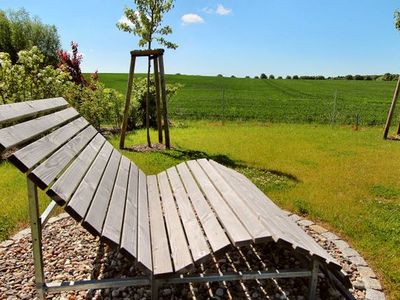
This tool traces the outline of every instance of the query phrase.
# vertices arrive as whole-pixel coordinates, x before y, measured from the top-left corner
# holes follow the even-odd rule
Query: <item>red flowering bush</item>
[[[82,74],[80,66],[83,58],[82,54],[78,52],[78,44],[72,41],[71,44],[72,51],[72,55],[66,51],[61,49],[61,50],[56,51],[60,61],[59,68],[69,73],[72,78],[72,81],[79,85],[89,85],[85,79]]]

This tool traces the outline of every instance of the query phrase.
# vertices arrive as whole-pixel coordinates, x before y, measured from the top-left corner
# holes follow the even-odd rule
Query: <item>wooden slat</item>
[[[7,149],[30,140],[58,126],[61,126],[80,115],[75,109],[71,108],[67,108],[67,109],[48,115],[35,119],[4,128],[0,130],[0,151]]]
[[[257,204],[258,200],[254,198],[253,192],[250,190],[237,178],[232,177],[234,171],[227,168],[211,160],[210,159],[210,163],[225,179],[236,193],[240,195],[246,199],[245,204],[247,204],[250,209],[256,214],[258,220],[264,223],[265,226],[268,227],[270,233],[272,237],[276,242],[280,240],[280,236],[279,234],[280,230],[279,225],[275,224],[275,222],[271,222],[271,218],[269,217],[269,213],[265,214],[263,210],[261,210]]]
[[[251,236],[240,221],[238,219],[234,213],[226,203],[215,188],[205,173],[200,166],[197,161],[188,161],[187,164],[189,167],[204,194],[207,198],[210,204],[216,213],[233,244],[237,246],[247,244],[253,240]]]
[[[57,176],[71,161],[77,154],[79,154],[82,150],[91,140],[97,133],[97,131],[94,127],[90,126],[84,130],[77,135],[32,171],[28,176],[31,180],[37,184],[41,189],[47,188],[54,180]]]
[[[158,276],[168,274],[173,272],[167,236],[160,199],[160,195],[158,189],[156,176],[148,176],[147,179],[148,196],[149,206],[150,223],[151,237],[152,252],[153,264],[153,269],[154,275]]]
[[[248,205],[249,201],[246,202],[246,195],[241,195],[235,192],[232,188],[224,179],[218,171],[205,159],[196,160],[210,179],[214,186],[220,193],[222,197],[251,235],[255,242],[264,242],[272,240],[272,234],[264,224],[259,221],[258,216],[259,214],[255,213]]]
[[[100,183],[91,204],[87,214],[82,224],[87,230],[93,234],[101,234],[103,226],[113,190],[121,158],[121,154],[116,150],[114,149]]]
[[[92,199],[100,181],[112,152],[113,148],[109,142],[105,142],[105,143],[89,170],[79,185],[76,191],[67,205],[65,209],[68,213],[78,221],[82,220],[84,218],[89,207]]]
[[[225,172],[226,176],[230,176],[231,185],[237,188],[242,188],[255,208],[260,211],[260,218],[263,218],[270,226],[271,230],[280,239],[284,240],[305,251],[318,255],[324,259],[332,260],[328,254],[310,237],[298,226],[291,220],[265,195],[247,178],[243,175],[235,171],[225,167],[215,162],[209,161],[214,165],[216,169],[221,170],[221,172]]]
[[[34,100],[30,101],[1,105],[0,108],[0,124],[16,121],[22,119],[31,117],[37,114],[41,113],[41,114],[56,110],[65,108],[68,106],[68,102],[62,98],[52,98],[50,99]]]
[[[167,170],[167,172],[176,201],[177,205],[179,209],[180,217],[182,221],[190,247],[194,262],[200,261],[210,255],[210,250],[205,239],[204,234],[198,221],[187,194],[175,167],[174,167]]]
[[[149,210],[148,201],[147,182],[147,178],[143,172],[139,169],[138,200],[138,234],[137,259],[139,266],[141,266],[152,272],[153,269],[152,264],[152,255],[151,246],[150,229]]]
[[[130,162],[128,158],[122,157],[119,167],[110,202],[102,232],[102,238],[113,244],[114,246],[118,246],[120,244],[120,240],[122,229],[126,198],[127,200],[128,182],[129,176]]]
[[[166,172],[161,172],[157,176],[165,219],[167,229],[167,233],[171,250],[171,256],[173,261],[175,272],[187,270],[189,266],[193,266],[193,262],[191,256],[187,243],[185,235],[172,193],[171,188],[169,184]]]
[[[12,163],[24,173],[33,167],[52,153],[83,129],[89,124],[84,118],[80,118],[69,123],[47,135],[36,141],[19,150],[12,155],[9,159]]]
[[[274,204],[270,200],[266,201],[262,200],[257,193],[258,187],[253,187],[251,182],[241,174],[227,168],[214,162],[211,162],[215,167],[217,169],[226,176],[229,177],[230,182],[237,190],[241,189],[243,193],[245,193],[252,204],[260,213],[259,219],[262,219],[270,225],[270,228],[273,233],[275,240],[285,240],[294,245],[299,246],[302,242],[295,237],[292,237],[289,229],[288,231],[288,224],[283,223],[279,217],[279,213],[276,208]]]
[[[79,155],[76,159],[60,177],[51,187],[47,192],[50,197],[60,205],[64,205],[69,200],[79,184],[82,180],[90,166],[96,157],[101,148],[105,142],[105,138],[101,134],[97,134],[93,139]]]
[[[185,163],[180,163],[177,167],[180,176],[188,195],[195,210],[198,218],[206,235],[212,249],[214,253],[220,251],[229,245],[230,245],[230,242],[211,208],[207,202],[197,184],[191,174]]]
[[[131,162],[128,182],[128,186],[127,197],[124,216],[124,220],[120,247],[121,245],[121,251],[137,259],[138,231],[138,202],[139,180],[139,175],[137,166],[132,163]],[[147,195],[146,197],[146,203],[147,201]],[[148,219],[147,222],[148,225]]]

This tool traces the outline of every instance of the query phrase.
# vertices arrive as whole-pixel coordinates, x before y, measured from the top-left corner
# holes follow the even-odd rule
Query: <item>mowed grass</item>
[[[392,299],[399,299],[400,295],[400,180],[400,143],[383,141],[381,137],[381,127],[367,127],[355,132],[350,126],[342,127],[337,126],[300,124],[278,124],[247,122],[227,122],[223,126],[221,122],[201,121],[187,121],[171,129],[172,143],[176,150],[154,153],[136,153],[124,151],[126,155],[148,174],[154,174],[185,160],[204,156],[233,165],[245,165],[263,170],[271,174],[279,174],[286,178],[291,178],[289,184],[279,182],[281,176],[271,177],[277,181],[274,188],[268,188],[262,183],[257,172],[242,170],[256,182],[280,207],[302,214],[332,230],[347,240],[363,255],[382,279]],[[0,165],[0,216],[1,240],[19,228],[28,225],[28,203],[26,197],[25,177],[7,162]],[[145,132],[141,130],[127,136],[126,145],[145,143]],[[42,209],[48,200],[41,194]],[[118,145],[118,136],[111,139],[113,145]],[[156,141],[156,133],[152,131],[152,140]]]
[[[28,226],[29,215],[27,194],[26,177],[20,172],[10,163],[3,161],[0,165],[0,241],[4,240],[11,234],[24,227]],[[42,191],[39,191],[40,203],[40,207],[42,211],[50,201]]]
[[[171,135],[173,144],[178,150],[159,153],[143,154],[124,151],[124,154],[134,161],[148,174],[159,172],[184,160],[198,157],[198,152],[204,152],[204,156],[227,162],[233,162],[264,169],[276,174],[283,174],[296,180],[296,184],[291,184],[284,188],[270,189],[265,192],[282,208],[307,215],[310,219],[322,224],[344,238],[363,255],[383,280],[392,300],[400,298],[400,159],[400,143],[383,141],[381,137],[381,128],[371,127],[356,131],[349,127],[334,127],[319,125],[307,125],[247,123],[235,123],[229,122],[224,125],[218,122],[189,122],[187,128],[174,128]],[[145,142],[144,130],[128,136],[127,145]],[[118,138],[114,138],[113,144],[118,145]],[[153,140],[157,139],[153,131]]]
[[[372,81],[334,80],[264,80],[248,78],[227,78],[203,76],[167,75],[167,83],[179,83],[184,86],[169,101],[169,111],[171,118],[190,119],[239,120],[254,120],[283,123],[316,123],[329,124],[333,122],[340,124],[356,124],[357,114],[359,123],[366,125],[384,124],[396,82]],[[125,93],[127,82],[127,74],[100,74],[100,80],[106,83],[106,85]]]

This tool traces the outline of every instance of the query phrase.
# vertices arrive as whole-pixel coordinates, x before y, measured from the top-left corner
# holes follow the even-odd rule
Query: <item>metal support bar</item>
[[[38,199],[37,186],[27,177],[27,185],[29,205],[29,210],[31,230],[32,240],[33,256],[35,275],[35,280],[38,299],[45,299],[44,280],[43,263],[42,254],[41,231],[41,221],[39,215]]]
[[[88,280],[65,282],[52,282],[45,285],[46,290],[50,292],[56,292],[76,290],[100,289],[111,288],[115,288],[131,286],[147,286],[151,284],[149,277],[143,276],[139,276],[134,278],[114,279],[92,280]]]
[[[161,283],[153,278],[151,285],[151,299],[154,300],[158,300],[159,298],[159,288],[161,284]]]
[[[280,271],[276,270],[270,271],[246,272],[215,274],[183,275],[173,276],[169,278],[161,278],[159,279],[146,276],[140,276],[132,278],[95,280],[89,280],[65,282],[53,282],[45,284],[45,290],[49,292],[56,292],[76,290],[115,288],[131,286],[151,286],[153,295],[156,295],[160,286],[167,284],[182,284],[186,283],[215,282],[227,281],[250,280],[260,279],[281,278],[311,277],[313,273],[309,270],[301,269],[299,270],[288,270]]]
[[[52,214],[58,206],[56,202],[55,201],[51,201],[51,202],[47,207],[40,217],[41,221],[41,224],[42,228],[43,228],[49,219]]]
[[[299,269],[301,270],[288,270],[280,271],[276,270],[272,271],[242,272],[233,273],[213,274],[206,274],[187,276],[182,275],[163,279],[156,279],[161,284],[178,284],[187,283],[194,282],[192,283],[209,282],[234,281],[243,280],[249,280],[279,278],[290,278],[307,277],[311,277],[312,273],[310,270]]]
[[[309,288],[309,295],[308,299],[310,300],[314,300],[316,299],[316,295],[318,280],[319,266],[319,262],[317,259],[313,259],[311,263],[311,274]]]
[[[345,286],[332,274],[328,271],[329,278],[331,279],[333,283],[339,290],[344,297],[348,300],[355,300],[355,298]]]

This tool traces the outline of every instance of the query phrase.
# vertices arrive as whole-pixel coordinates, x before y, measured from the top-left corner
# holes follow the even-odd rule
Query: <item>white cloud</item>
[[[182,22],[183,25],[190,24],[195,24],[204,23],[204,19],[198,15],[197,14],[189,13],[190,14],[186,14],[181,17]]]
[[[231,14],[232,10],[232,9],[225,8],[222,4],[219,4],[218,3],[217,8],[215,12],[219,15],[227,15]]]
[[[213,14],[214,12],[214,10],[213,9],[209,7],[204,7],[202,11],[208,14]]]
[[[118,23],[122,23],[127,25],[131,27],[133,26],[133,24],[124,14],[118,21]]]

